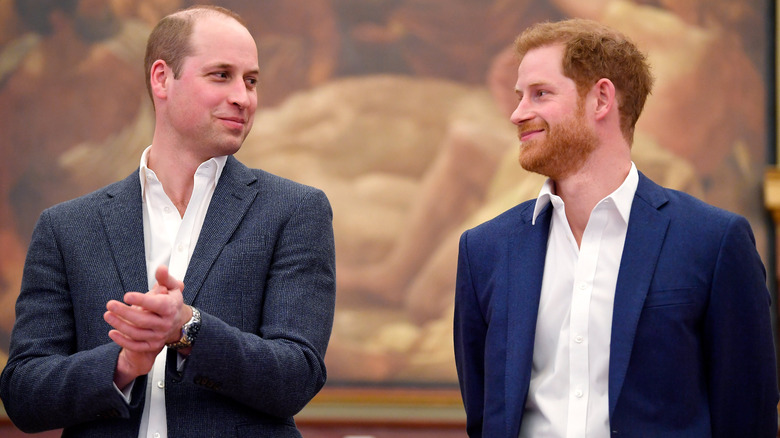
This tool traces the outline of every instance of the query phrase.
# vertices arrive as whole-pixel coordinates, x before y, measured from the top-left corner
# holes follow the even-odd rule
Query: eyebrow
[[[237,68],[234,64],[226,63],[218,63],[214,65],[213,65],[207,68],[214,69],[220,69],[233,70]],[[255,75],[259,75],[260,72],[259,67],[255,67],[246,73],[246,74]]]
[[[551,86],[550,82],[544,81],[536,81],[526,85],[524,88],[530,88],[530,89],[542,87],[551,87]],[[520,89],[518,89],[515,85],[514,92],[517,94],[521,94],[524,92]]]

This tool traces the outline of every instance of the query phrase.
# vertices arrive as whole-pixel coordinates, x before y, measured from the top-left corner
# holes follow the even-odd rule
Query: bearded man
[[[548,177],[537,198],[521,204],[462,234],[460,241],[454,317],[454,341],[457,368],[470,437],[604,437],[608,436],[719,437],[774,437],[776,433],[778,392],[765,269],[756,248],[751,227],[745,218],[711,206],[687,194],[658,186],[638,171],[631,157],[634,128],[653,83],[647,59],[627,37],[594,21],[575,19],[532,26],[515,41],[520,61],[516,86],[518,104],[510,119],[518,128],[521,167]]]

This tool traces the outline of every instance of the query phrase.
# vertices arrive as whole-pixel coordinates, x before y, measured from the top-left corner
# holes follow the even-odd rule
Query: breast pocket
[[[256,332],[259,325],[263,295],[272,250],[267,236],[259,233],[228,243],[223,249],[212,267],[196,299],[194,305],[219,318],[225,322],[244,331]]]
[[[674,306],[693,305],[698,301],[699,295],[697,287],[682,287],[678,288],[657,290],[651,290],[646,297],[644,305],[645,309],[657,308]]]

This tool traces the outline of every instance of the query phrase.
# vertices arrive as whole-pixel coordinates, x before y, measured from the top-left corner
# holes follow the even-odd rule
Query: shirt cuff
[[[123,389],[125,390],[120,390],[114,383],[114,386],[119,394],[121,395],[128,405],[131,403],[132,395],[132,390],[134,386],[135,380],[133,380]]]

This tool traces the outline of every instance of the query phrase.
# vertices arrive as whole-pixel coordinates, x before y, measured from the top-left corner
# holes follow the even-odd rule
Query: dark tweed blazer
[[[293,418],[322,387],[327,377],[323,360],[332,326],[335,297],[335,262],[331,207],[323,192],[261,171],[249,169],[230,156],[217,185],[185,278],[184,301],[202,310],[202,325],[194,348],[181,373],[169,355],[165,386],[169,437],[228,436],[299,437]],[[64,427],[64,436],[136,437],[144,401],[145,377],[137,379],[129,407],[112,384],[119,348],[106,336],[111,327],[102,319],[107,300],[120,300],[126,291],[147,291],[140,182],[137,171],[124,180],[77,199],[62,203],[43,212],[35,229],[25,265],[8,363],[0,380],[0,396],[12,421],[27,433]]]

